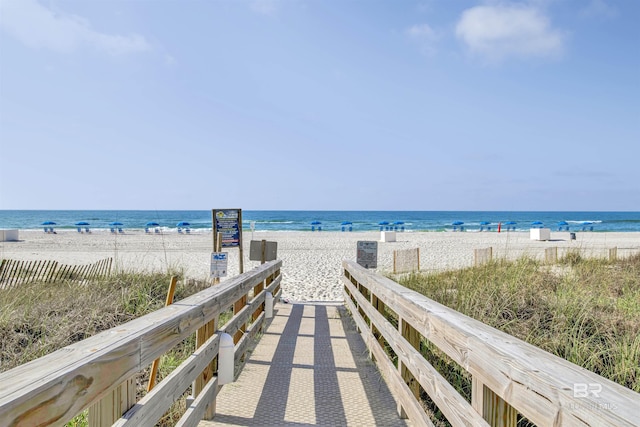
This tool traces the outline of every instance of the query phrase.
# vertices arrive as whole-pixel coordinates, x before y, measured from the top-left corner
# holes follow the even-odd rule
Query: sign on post
[[[215,278],[226,277],[228,268],[228,252],[212,252],[211,257],[210,277]]]
[[[273,242],[262,240],[263,241],[252,240],[250,243],[250,250],[249,259],[252,261],[272,261],[277,259],[277,242]]]
[[[214,232],[221,233],[222,237],[221,247],[236,247],[240,245],[240,236],[241,230],[240,213],[240,209],[226,209],[224,210],[213,210],[215,211],[214,215],[215,219]]]
[[[365,268],[377,268],[377,263],[378,241],[357,241],[357,263]]]
[[[239,267],[240,273],[244,273],[243,262],[242,227],[242,209],[212,209],[212,223],[214,246],[214,251],[218,251],[222,248],[231,247],[238,247],[239,251]],[[218,235],[220,240],[218,242]]]

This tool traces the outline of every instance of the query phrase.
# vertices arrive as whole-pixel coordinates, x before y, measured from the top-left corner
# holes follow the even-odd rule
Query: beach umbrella
[[[377,224],[379,225],[389,225],[389,222],[387,221],[382,221]]]
[[[188,222],[182,221],[177,224],[177,227],[189,227],[190,225],[190,223]]]
[[[569,224],[565,221],[559,221],[557,225],[561,226],[565,226]]]
[[[350,225],[353,223],[349,221],[344,221],[340,224],[343,225]]]
[[[309,224],[314,225],[318,225],[322,223],[319,221],[313,221]]]
[[[79,222],[76,222],[75,225],[78,226],[86,226],[91,225],[87,222],[83,221]]]
[[[404,222],[402,221],[396,221],[394,222],[393,223],[393,224],[400,225],[404,224]]]
[[[544,224],[540,221],[535,221],[530,224],[532,225],[540,225]]]
[[[514,225],[517,223],[514,221],[508,221],[503,224],[507,225]]]
[[[481,224],[479,225],[488,225],[491,223],[487,221],[483,221],[479,223]]]
[[[56,223],[52,221],[46,221],[41,224],[43,225],[56,225]]]
[[[465,223],[461,221],[455,221],[451,224],[455,226],[462,225]]]
[[[155,222],[150,222],[146,223],[146,226],[149,227],[155,227],[159,226],[159,223]]]
[[[124,224],[120,222],[112,222],[108,224],[111,226],[121,226]]]

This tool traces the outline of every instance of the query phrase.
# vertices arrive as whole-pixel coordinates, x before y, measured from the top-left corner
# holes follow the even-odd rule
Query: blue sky
[[[427,1],[325,0],[186,1],[126,1],[0,0],[0,209],[206,209],[231,206],[246,209],[399,210],[640,210],[640,3],[636,0]]]

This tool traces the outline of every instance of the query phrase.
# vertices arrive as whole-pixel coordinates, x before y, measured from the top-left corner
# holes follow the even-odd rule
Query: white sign
[[[212,252],[211,257],[210,278],[216,278],[225,277],[227,276],[228,262],[228,252]]]
[[[377,263],[378,241],[357,241],[357,263],[362,266],[366,268],[377,268]]]

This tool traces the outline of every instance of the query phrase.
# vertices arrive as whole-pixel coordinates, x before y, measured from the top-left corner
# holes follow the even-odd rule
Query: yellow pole
[[[147,389],[147,392],[151,391],[155,385],[158,368],[160,359],[159,358],[154,361],[152,365],[151,370],[149,381]],[[177,282],[177,276],[172,276],[170,284],[165,303],[165,307],[171,305],[173,301],[176,286]]]

